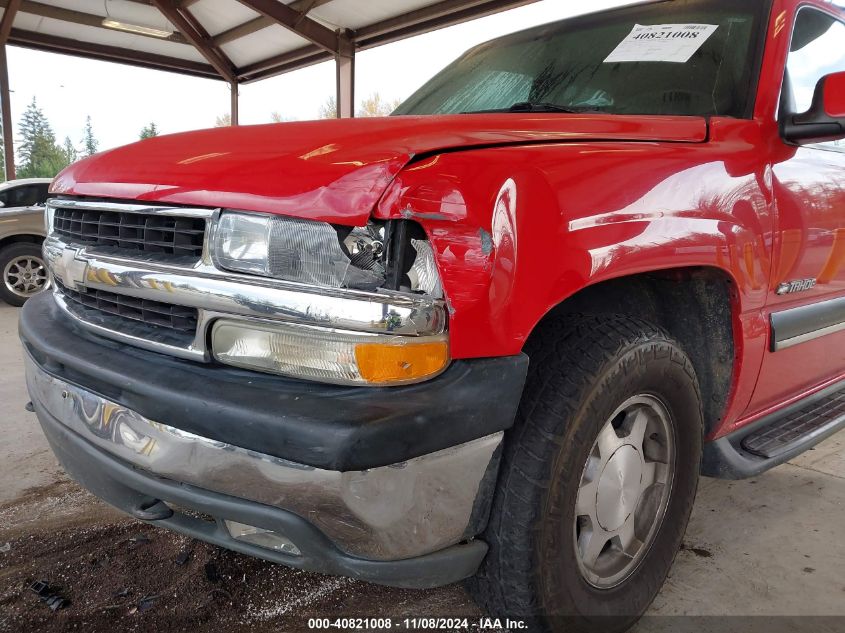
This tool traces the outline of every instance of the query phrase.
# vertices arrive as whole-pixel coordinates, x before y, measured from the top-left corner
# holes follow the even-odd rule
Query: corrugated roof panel
[[[289,30],[277,25],[273,25],[246,36],[238,39],[221,46],[222,50],[226,53],[236,66],[240,67],[267,59],[271,57],[297,49],[310,43]]]
[[[238,25],[259,17],[259,15],[239,2],[231,0],[200,0],[190,6],[188,10],[202,24],[206,31],[212,35],[216,35]]]
[[[313,9],[309,15],[313,18],[332,25],[336,28],[345,28],[356,29],[407,13],[430,5],[439,4],[430,0],[368,0],[361,2],[346,2],[336,0]]]

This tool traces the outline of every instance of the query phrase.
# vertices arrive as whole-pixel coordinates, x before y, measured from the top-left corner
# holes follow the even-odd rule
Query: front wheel
[[[622,316],[570,316],[542,325],[527,350],[531,358],[531,370],[514,428],[507,436],[500,482],[485,537],[491,549],[477,577],[470,581],[470,591],[493,616],[528,618],[537,631],[625,631],[643,614],[660,589],[679,550],[695,497],[701,456],[702,416],[698,383],[690,360],[674,340],[652,324]]]
[[[36,244],[27,242],[19,242],[7,246],[0,251],[0,272],[2,276],[0,283],[0,299],[13,306],[22,306],[26,300],[49,287],[50,280],[46,266],[44,262],[40,246]]]

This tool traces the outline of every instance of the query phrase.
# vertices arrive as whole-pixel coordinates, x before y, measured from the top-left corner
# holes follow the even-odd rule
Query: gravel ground
[[[421,592],[395,589],[290,569],[225,550],[124,517],[66,479],[48,486],[32,490],[22,497],[0,508],[0,548],[9,550],[0,554],[0,631],[154,631],[158,633],[193,631],[306,631],[308,617],[399,616],[410,614],[481,616],[459,587]],[[52,591],[70,601],[67,606],[53,613],[28,587],[36,580],[48,580]]]

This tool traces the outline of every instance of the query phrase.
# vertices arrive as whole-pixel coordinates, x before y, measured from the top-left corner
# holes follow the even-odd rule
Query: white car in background
[[[15,306],[21,306],[28,298],[49,287],[50,282],[41,251],[41,245],[46,235],[44,210],[51,178],[34,178],[16,180],[0,183],[0,275],[0,300]]]

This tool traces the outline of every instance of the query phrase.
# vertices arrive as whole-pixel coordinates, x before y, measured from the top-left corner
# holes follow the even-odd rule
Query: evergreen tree
[[[70,138],[66,136],[63,147],[63,152],[68,165],[74,162],[78,159],[78,153]]]
[[[19,161],[21,166],[33,163],[37,156],[38,148],[43,145],[44,138],[52,139],[55,144],[55,137],[44,114],[37,105],[37,101],[34,96],[31,102],[24,112],[19,126],[21,135],[18,146]]]
[[[155,122],[151,122],[149,125],[144,127],[141,131],[139,136],[141,140],[158,136],[159,132]]]
[[[20,167],[17,174],[19,178],[40,177],[53,177],[68,164],[67,157],[63,148],[57,145],[55,135],[46,117],[37,105],[36,99],[34,98],[23,114],[19,128],[21,136],[19,146]]]
[[[90,115],[87,116],[83,139],[83,150],[82,157],[88,157],[98,152],[99,143],[95,138],[93,132]]]
[[[226,113],[216,117],[215,127],[227,127],[231,126],[231,113]]]

